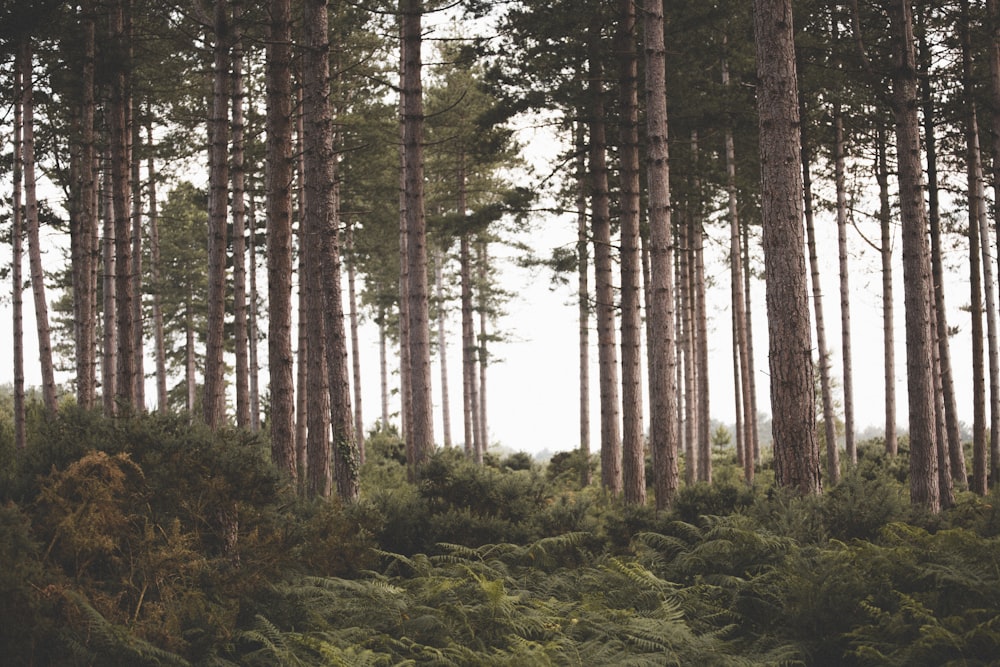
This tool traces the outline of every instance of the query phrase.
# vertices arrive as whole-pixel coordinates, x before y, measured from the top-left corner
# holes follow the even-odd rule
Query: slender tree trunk
[[[463,369],[463,406],[465,447],[466,455],[478,464],[482,464],[482,454],[484,450],[481,440],[478,382],[476,376],[476,346],[473,313],[473,296],[470,231],[463,231],[460,241],[460,263]]]
[[[12,146],[13,150],[12,163],[13,180],[12,193],[12,226],[11,230],[12,260],[11,276],[12,282],[13,353],[13,409],[14,443],[17,450],[23,450],[26,446],[26,416],[25,391],[23,312],[23,251],[22,170],[23,148],[22,144],[24,69],[20,61],[14,69],[13,78],[13,131]]]
[[[752,319],[749,314],[753,312],[751,305],[751,277],[749,247],[749,227],[744,221],[743,228],[743,242],[742,246],[743,258],[745,311],[748,315],[746,321],[746,334],[747,360],[749,383],[749,413],[750,417],[749,434],[755,464],[760,464],[760,449],[758,427],[758,407],[756,387]]]
[[[102,244],[103,266],[102,283],[103,301],[102,305],[103,315],[102,384],[102,405],[105,416],[112,416],[116,413],[115,400],[117,393],[117,346],[118,330],[115,306],[116,300],[116,267],[114,209],[112,194],[110,161],[111,162],[110,150],[106,150],[103,189],[101,194],[103,213],[103,239]]]
[[[633,0],[619,0],[618,48],[619,74],[620,145],[619,150],[620,178],[621,359],[622,397],[622,469],[624,500],[630,504],[646,504],[645,474],[645,456],[641,375],[642,357],[641,332],[642,327],[639,222],[640,195],[639,190],[638,101],[638,60],[635,44],[636,18]]]
[[[821,486],[819,453],[816,441],[810,324],[802,219],[802,168],[791,0],[755,0],[755,27],[759,81],[757,103],[759,113],[762,191],[762,210],[771,375],[771,404],[775,406],[773,422],[775,471],[777,483],[805,494],[819,493]]]
[[[161,282],[161,265],[157,187],[157,174],[152,149],[147,159],[149,212],[149,221],[150,271],[153,284],[152,297],[153,330],[154,338],[154,354],[156,371],[157,409],[164,413],[167,409],[168,403],[164,321],[160,298]],[[153,146],[153,136],[152,113],[147,120],[146,130],[149,147]]]
[[[236,423],[239,428],[250,428],[250,415],[247,305],[246,228],[244,84],[243,75],[244,61],[242,25],[243,17],[241,0],[232,0],[233,17],[231,103],[232,116],[231,179],[232,184],[233,306],[234,317],[233,328],[235,363]]]
[[[487,370],[489,363],[489,354],[488,345],[489,335],[488,326],[489,312],[487,279],[489,262],[488,253],[488,243],[485,239],[481,239],[478,244],[478,285],[479,337],[478,356],[479,380],[479,421],[481,452],[484,457],[489,447],[489,441],[487,401]]]
[[[696,346],[697,360],[696,371],[698,400],[697,457],[697,481],[712,483],[712,473],[711,431],[708,340],[704,246],[704,232],[702,212],[700,208],[701,184],[698,172],[699,158],[698,137],[697,132],[692,132],[691,142],[694,168],[694,190],[698,198],[696,204],[698,208],[692,215],[689,236],[693,243],[694,270],[693,275],[693,292],[696,326]]]
[[[643,4],[643,32],[645,76],[647,158],[647,173],[649,192],[649,283],[648,316],[651,328],[657,334],[648,336],[647,342],[650,359],[650,442],[653,455],[655,501],[658,509],[664,509],[672,503],[678,487],[678,398],[673,275],[674,269],[669,172],[668,126],[665,78],[666,74],[662,0],[646,0]]]
[[[306,207],[304,149],[303,93],[301,85],[297,85],[295,93],[298,111],[295,115],[296,194],[298,226],[296,231],[298,242],[297,265],[298,276],[297,309],[298,321],[297,325],[296,388],[295,454],[299,473],[300,490],[304,491],[307,484],[308,467],[307,456],[308,449],[307,440],[309,428],[310,398],[309,380],[326,377],[321,367],[311,371],[309,348],[310,314],[310,298],[315,289],[310,274],[307,248],[310,244],[305,219]],[[315,279],[315,270],[311,274]]]
[[[887,156],[887,143],[884,127],[880,122],[877,127],[877,153],[876,178],[879,187],[881,244],[880,248],[882,285],[885,412],[885,451],[893,457],[898,451],[896,423],[895,375],[894,313],[892,269],[892,238],[891,227],[892,217],[888,186],[889,180]]]
[[[971,486],[972,491],[984,496],[988,490],[986,411],[986,398],[984,352],[984,339],[982,305],[981,257],[980,244],[980,228],[978,224],[970,224],[968,232],[969,238],[970,313],[971,327],[972,376],[973,394],[972,453],[973,472]]]
[[[196,358],[195,348],[196,342],[196,335],[194,323],[194,295],[189,293],[186,297],[185,312],[185,334],[186,338],[185,353],[185,374],[186,396],[186,407],[189,417],[193,419],[197,405],[197,391]]]
[[[96,103],[95,89],[96,28],[90,2],[82,4],[81,27],[83,46],[83,59],[81,71],[81,106],[79,114],[80,147],[78,169],[79,181],[75,220],[71,220],[73,241],[74,306],[76,337],[75,344],[76,360],[77,402],[83,408],[90,409],[94,406],[96,395],[96,289],[92,289],[91,277],[96,268],[94,241],[97,228],[97,205],[95,118]]]
[[[422,60],[420,51],[423,0],[400,0],[400,14],[402,18],[405,61],[403,65],[403,146],[405,154],[406,242],[408,273],[408,330],[410,397],[414,419],[408,425],[407,441],[412,443],[410,466],[415,470],[427,460],[433,450],[433,431],[431,389],[426,232],[426,222],[424,213],[423,108],[421,76]]]
[[[988,23],[990,27],[989,50],[990,85],[989,98],[991,102],[991,119],[990,128],[993,158],[992,162],[994,194],[994,221],[1000,214],[1000,146],[1000,2],[996,0],[987,0]],[[995,485],[1000,478],[1000,434],[994,432],[990,454],[992,477]],[[998,271],[1000,271],[1000,254],[998,254]]]
[[[597,319],[601,416],[601,457],[602,487],[615,496],[622,492],[622,448],[619,428],[620,414],[618,390],[617,349],[615,330],[615,304],[612,274],[612,256],[608,174],[606,159],[606,136],[604,98],[601,82],[601,58],[597,48],[596,37],[592,37],[589,84],[591,109],[590,128],[590,156],[592,228],[594,254]],[[599,30],[592,25],[592,29],[595,33]]]
[[[387,352],[386,313],[384,308],[380,308],[378,321],[379,331],[379,348],[381,399],[381,426],[380,430],[388,430],[390,414],[389,411],[389,396],[388,375]]]
[[[329,425],[322,431],[326,445],[317,451],[312,448],[314,425],[310,424],[309,478],[312,492],[325,496],[330,493],[331,462],[333,482],[338,497],[347,503],[358,498],[359,465],[350,395],[350,377],[342,295],[339,238],[339,194],[336,178],[332,108],[330,101],[330,51],[327,0],[306,0],[304,18],[307,45],[303,61],[305,133],[304,142],[306,209],[306,228],[314,237],[319,255],[314,266],[321,279],[316,301],[321,310],[310,312],[315,316],[312,329],[320,329],[322,336],[309,339],[309,350],[313,360],[312,366],[317,366],[317,355],[322,349],[327,373],[328,407],[326,414]],[[332,447],[328,437],[332,428]],[[316,404],[311,403],[310,416]]]
[[[116,400],[118,404],[135,408],[137,373],[135,365],[135,351],[133,301],[136,297],[133,288],[132,274],[135,268],[132,254],[130,190],[130,111],[130,72],[126,71],[127,59],[124,55],[130,52],[130,0],[119,0],[114,7],[110,28],[109,40],[116,50],[115,61],[109,64],[112,70],[108,114],[110,121],[111,184],[115,235],[115,302],[117,333]]]
[[[590,485],[592,477],[589,461],[591,456],[590,429],[590,373],[589,344],[590,323],[589,262],[587,222],[586,153],[586,127],[582,122],[575,125],[576,167],[577,257],[578,282],[577,287],[578,315],[579,375],[579,423],[581,463],[581,485],[585,487]]]
[[[963,489],[967,484],[963,446],[961,438],[951,361],[948,323],[944,289],[944,270],[942,264],[941,229],[938,201],[937,160],[935,128],[935,113],[929,73],[931,53],[926,42],[926,30],[921,30],[919,41],[921,64],[922,101],[924,124],[924,139],[927,161],[931,275],[934,301],[936,346],[940,391],[939,406],[944,412],[937,418],[945,424],[938,434],[945,437],[938,449],[944,448],[949,460],[939,459],[941,469],[947,463],[952,476]],[[967,59],[968,24],[963,21],[963,60]],[[975,131],[976,159],[979,160],[978,127]],[[983,200],[979,199],[974,205],[985,215]],[[976,125],[973,111],[973,118],[967,131],[967,139],[972,127]],[[971,140],[968,148],[970,157],[973,149]],[[970,209],[975,207],[970,199]],[[969,177],[974,177],[970,170]]]
[[[890,18],[896,41],[896,61],[893,68],[892,104],[896,127],[903,252],[904,285],[910,441],[910,501],[935,513],[940,509],[937,476],[937,451],[934,429],[935,418],[932,373],[932,339],[929,324],[929,266],[925,266],[927,255],[927,213],[923,196],[919,141],[916,70],[913,45],[914,41],[910,0],[902,0],[890,6]]]
[[[268,350],[271,397],[270,423],[273,461],[294,481],[297,477],[294,444],[294,393],[291,336],[291,277],[292,273],[291,212],[292,157],[291,152],[291,39],[290,0],[270,0],[270,25],[266,67],[267,101],[267,219],[268,309],[269,313]]]
[[[753,409],[750,399],[750,372],[747,333],[747,317],[742,260],[741,237],[741,225],[738,213],[735,149],[732,128],[727,125],[724,136],[730,228],[730,269],[734,340],[734,367],[737,392],[736,402],[738,451],[742,451],[742,463],[744,467],[744,478],[747,483],[752,483],[754,477],[753,430]],[[722,60],[722,82],[725,89],[730,86],[728,60]]]
[[[826,341],[822,295],[813,215],[811,179],[810,172],[811,156],[803,127],[802,155],[804,215],[809,253],[809,259],[815,317],[815,325],[818,354],[818,366],[821,382],[821,390],[828,472],[832,485],[840,482],[840,469],[836,430],[836,416],[834,410],[829,364],[829,353]]]
[[[260,418],[258,342],[257,301],[258,297],[257,282],[256,232],[254,199],[252,193],[248,199],[249,263],[249,291],[248,332],[249,388],[250,412],[250,427],[253,432],[257,432],[261,429]]]
[[[205,423],[212,428],[218,428],[225,422],[225,387],[224,344],[227,234],[229,187],[228,148],[229,144],[230,64],[231,28],[226,0],[216,0],[213,23],[214,55],[211,117],[209,123],[209,191],[208,276],[208,316],[203,405]]]
[[[57,409],[57,401],[48,312],[40,240],[39,217],[36,189],[34,138],[33,59],[30,38],[23,38],[19,54],[22,83],[22,93],[21,106],[23,133],[22,155],[25,205],[25,216],[27,228],[30,278],[33,293],[41,370],[43,402],[47,410],[54,413]]]
[[[353,225],[348,223],[346,241],[348,280],[349,310],[349,320],[350,328],[354,407],[354,429],[358,448],[360,465],[365,463],[365,452],[364,427],[362,403],[362,385],[359,334],[359,321],[356,288],[356,279],[355,260],[353,248]]]
[[[834,102],[834,158],[839,260],[842,366],[843,376],[845,451],[850,466],[857,465],[857,453],[855,433],[851,323],[850,290],[847,235],[848,213],[847,195],[845,181],[845,144],[842,111],[839,102]]]
[[[145,411],[145,380],[143,290],[142,278],[143,274],[142,229],[142,191],[140,150],[141,146],[140,124],[137,119],[140,114],[134,96],[130,95],[129,112],[129,159],[131,174],[129,181],[131,209],[131,245],[132,267],[130,278],[132,295],[131,308],[134,377],[132,402],[136,410]]]
[[[435,283],[437,306],[438,349],[441,384],[441,404],[443,431],[443,443],[446,448],[452,448],[450,412],[448,385],[446,327],[445,304],[443,280],[443,253],[440,248],[436,248],[434,261],[435,275]]]
[[[692,271],[693,266],[690,233],[690,220],[682,217],[677,226],[678,231],[680,286],[682,315],[680,333],[681,337],[680,346],[684,373],[683,382],[684,410],[683,417],[684,427],[685,483],[690,486],[697,480],[697,463],[698,413],[696,363],[696,345]]]

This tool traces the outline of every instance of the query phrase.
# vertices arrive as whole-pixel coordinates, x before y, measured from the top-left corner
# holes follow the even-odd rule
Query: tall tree
[[[576,155],[575,162],[575,183],[577,223],[577,296],[578,318],[579,374],[579,450],[586,465],[581,466],[581,485],[585,487],[591,483],[591,469],[589,463],[591,454],[590,431],[590,321],[589,254],[588,247],[589,239],[588,230],[586,168],[586,129],[583,123],[575,123],[574,130]]]
[[[796,488],[802,493],[817,493],[821,487],[819,456],[815,430],[810,324],[802,218],[802,167],[800,150],[798,97],[791,0],[754,0],[758,79],[758,100],[762,194],[762,210],[771,375],[771,402],[774,407],[773,426],[776,481],[781,485]]]
[[[594,250],[596,313],[598,340],[600,404],[601,408],[601,460],[602,486],[615,496],[622,492],[622,449],[620,433],[619,381],[617,367],[617,347],[615,331],[615,305],[612,266],[611,226],[608,178],[605,101],[600,33],[601,25],[596,14],[588,34],[588,52],[590,108],[589,125],[590,146],[589,151],[589,168],[591,179],[591,222]]]
[[[249,428],[251,419],[250,415],[247,304],[246,229],[245,118],[244,109],[245,101],[243,23],[243,6],[241,0],[232,0],[232,17],[231,114],[232,143],[231,150],[232,222],[233,278],[233,332],[235,356],[236,422],[238,427]]]
[[[650,443],[653,456],[655,501],[658,509],[670,506],[679,485],[677,455],[678,413],[674,316],[673,271],[673,237],[669,177],[669,159],[663,5],[662,0],[646,0],[643,4],[643,32],[645,75],[647,170],[649,193],[649,230],[650,284],[648,310],[651,330],[656,332],[656,336],[649,336],[648,345],[650,376]]]
[[[639,240],[640,192],[638,118],[638,58],[635,45],[636,18],[633,0],[619,0],[619,18],[616,41],[619,64],[618,76],[620,124],[619,145],[620,183],[619,208],[620,212],[621,324],[622,404],[622,483],[625,503],[646,504],[642,385],[641,377],[642,355],[641,332],[641,270]],[[672,272],[673,268],[668,262],[666,272]]]
[[[806,133],[805,126],[802,128],[802,166],[803,200],[813,300],[818,358],[817,363],[820,374],[820,383],[828,473],[833,484],[837,484],[840,479],[840,468],[836,432],[836,423],[830,374],[830,357],[827,345],[823,312],[822,295],[813,210],[813,198],[810,172],[811,152]]]
[[[885,428],[885,451],[892,456],[896,456],[898,448],[896,426],[894,317],[893,283],[892,276],[892,218],[889,194],[889,174],[887,154],[887,141],[884,124],[877,120],[876,133],[876,161],[875,170],[879,193],[880,248],[882,288],[883,337]]]
[[[23,171],[25,208],[25,218],[27,229],[30,279],[33,293],[41,370],[43,403],[48,411],[55,412],[57,408],[57,400],[48,311],[41,250],[39,213],[37,200],[34,119],[34,74],[32,49],[30,37],[23,37],[17,55],[22,85],[20,105],[22,128],[22,152],[21,159]]]
[[[915,59],[911,0],[894,0],[889,7],[890,22],[895,43],[895,61],[892,68],[892,89],[891,102],[896,128],[899,190],[902,232],[910,442],[910,493],[912,502],[935,513],[940,509],[935,428],[934,385],[932,375],[932,343],[929,308],[929,273],[927,245],[927,212],[923,195],[917,108],[917,75]]]
[[[292,157],[291,134],[291,33],[290,0],[271,0],[269,32],[266,59],[267,99],[267,157],[269,168],[267,174],[267,249],[269,317],[268,356],[270,374],[271,408],[270,418],[272,457],[279,468],[295,481],[297,475],[294,445],[294,403],[293,362],[291,340],[291,280],[292,272],[291,217]]]
[[[11,278],[12,282],[13,370],[13,410],[14,442],[16,450],[23,450],[26,445],[26,422],[23,317],[23,240],[22,173],[23,99],[24,74],[20,57],[14,69],[13,81],[14,105],[13,111],[12,218],[11,235],[12,257]]]
[[[426,230],[424,203],[423,129],[424,121],[421,75],[422,61],[421,53],[423,0],[400,0],[399,11],[402,23],[402,121],[404,161],[403,194],[405,201],[407,283],[408,353],[408,369],[412,422],[408,423],[406,437],[411,446],[409,464],[418,468],[430,454],[433,446],[433,432],[431,386]]]
[[[219,428],[225,420],[225,376],[224,351],[226,282],[226,256],[228,240],[229,164],[229,116],[231,72],[231,25],[227,0],[215,0],[212,22],[213,58],[211,109],[208,129],[209,145],[209,221],[208,244],[209,278],[207,301],[209,310],[206,350],[203,406],[205,422],[212,428]]]

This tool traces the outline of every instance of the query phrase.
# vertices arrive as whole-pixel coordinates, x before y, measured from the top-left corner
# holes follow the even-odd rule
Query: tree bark
[[[403,148],[405,153],[406,245],[408,272],[407,314],[408,324],[410,399],[412,406],[412,422],[408,424],[407,440],[412,443],[410,467],[417,470],[427,459],[433,450],[433,432],[431,388],[426,230],[424,199],[423,127],[424,121],[421,76],[422,60],[420,50],[422,39],[421,27],[423,11],[423,0],[400,0],[405,60],[403,64]]]
[[[271,0],[269,35],[266,59],[267,108],[267,233],[268,292],[269,308],[268,354],[270,375],[272,460],[294,481],[297,475],[294,445],[294,403],[293,364],[291,340],[291,286],[292,264],[291,233],[291,194],[292,172],[291,137],[291,41],[290,0]]]
[[[117,391],[117,348],[118,330],[115,306],[116,298],[116,267],[114,209],[112,193],[110,160],[110,150],[105,150],[105,167],[101,197],[103,219],[102,262],[103,266],[102,283],[103,304],[102,302],[103,318],[102,363],[101,373],[102,379],[102,405],[105,416],[112,416],[116,413],[115,402]]]
[[[155,287],[152,296],[152,305],[157,397],[157,407],[159,411],[166,412],[168,407],[166,357],[165,346],[164,321],[160,297],[161,265],[157,187],[157,177],[153,152],[150,151],[147,164],[148,177],[149,219],[149,239],[152,282]],[[153,146],[153,134],[152,115],[150,114],[146,128],[148,145]]]
[[[755,27],[759,81],[757,102],[759,114],[762,192],[762,211],[771,376],[771,402],[774,407],[773,425],[776,482],[805,494],[819,493],[821,486],[819,453],[816,439],[810,325],[802,219],[802,172],[796,73],[791,0],[755,0]]]
[[[34,143],[33,58],[30,38],[24,37],[21,42],[19,56],[22,85],[22,97],[20,102],[22,118],[22,159],[24,186],[25,218],[27,229],[30,279],[33,293],[41,370],[43,403],[49,412],[54,413],[57,409],[57,400],[47,302],[41,251],[38,208],[36,192],[35,157]]]
[[[481,439],[478,383],[476,375],[476,351],[475,330],[473,314],[473,300],[472,267],[470,232],[467,230],[462,233],[460,240],[460,270],[463,362],[463,402],[465,449],[466,455],[478,464],[482,464],[482,456],[484,449]]]
[[[619,63],[619,97],[620,233],[621,309],[622,459],[623,494],[626,503],[643,505],[646,501],[645,474],[645,457],[641,368],[642,364],[641,325],[641,271],[639,233],[639,210],[640,202],[638,126],[638,60],[635,43],[636,19],[633,0],[619,0],[619,20],[616,38]]]
[[[209,190],[208,275],[208,317],[205,358],[203,407],[205,423],[214,429],[221,427],[225,420],[225,387],[224,344],[227,234],[229,187],[228,148],[229,144],[230,64],[231,29],[226,0],[215,0],[213,21],[214,55],[211,117],[209,121]]]
[[[487,344],[489,337],[488,326],[489,312],[487,276],[489,272],[488,243],[485,239],[480,239],[477,245],[478,249],[477,257],[478,271],[478,310],[479,314],[478,355],[479,385],[478,389],[479,399],[479,422],[481,451],[484,456],[489,448],[489,441],[487,401],[487,369],[489,362],[489,352]]]
[[[257,432],[261,429],[260,416],[258,339],[257,308],[258,293],[257,284],[257,263],[256,248],[257,244],[254,197],[251,193],[248,199],[249,263],[249,299],[250,307],[248,313],[248,350],[249,372],[250,427],[253,432]]]
[[[645,75],[647,162],[647,174],[649,193],[649,281],[648,316],[650,327],[657,334],[648,336],[647,344],[650,361],[650,441],[654,471],[654,488],[656,508],[665,509],[673,502],[678,486],[678,398],[673,274],[674,270],[673,236],[669,179],[669,159],[663,5],[662,0],[646,0],[643,4],[643,32]]]
[[[231,97],[232,119],[231,174],[232,192],[233,312],[234,316],[233,327],[235,362],[236,423],[239,428],[250,428],[251,414],[249,391],[249,373],[247,303],[246,285],[247,279],[246,254],[246,204],[244,92],[243,6],[241,0],[232,0],[232,68]]]
[[[583,123],[576,123],[574,131],[575,136],[576,158],[575,162],[577,230],[577,285],[579,368],[579,447],[583,463],[581,465],[581,487],[589,486],[592,480],[591,468],[589,463],[591,455],[590,428],[590,368],[589,342],[590,322],[589,263],[587,221],[586,150],[586,128]]]
[[[734,337],[734,385],[736,389],[737,433],[737,450],[741,453],[745,482],[752,483],[754,477],[753,430],[753,410],[750,399],[750,373],[747,331],[748,326],[742,261],[743,255],[741,244],[741,227],[737,203],[735,149],[732,128],[727,125],[724,136],[730,230],[730,268],[732,313]],[[722,86],[727,89],[730,85],[728,59],[722,58]]]
[[[303,91],[301,85],[297,85],[295,92],[298,112],[295,116],[296,193],[298,226],[296,232],[298,243],[297,261],[298,281],[297,301],[296,305],[298,318],[297,329],[295,419],[295,453],[299,474],[300,491],[305,491],[308,477],[307,440],[309,429],[310,398],[309,381],[325,377],[322,367],[310,370],[309,338],[310,322],[310,295],[315,291],[313,278],[307,278],[310,274],[308,259],[309,253],[306,249],[310,242],[305,222],[306,198],[305,187],[304,138]]]
[[[839,454],[837,445],[836,424],[830,375],[829,353],[826,341],[821,285],[817,253],[812,202],[812,192],[810,171],[811,155],[803,127],[802,154],[804,215],[806,230],[815,317],[815,324],[818,358],[817,363],[820,374],[821,391],[828,473],[832,484],[837,484],[840,480]]]
[[[877,156],[876,179],[878,183],[880,204],[879,217],[881,236],[880,254],[881,262],[883,317],[883,342],[885,409],[885,451],[891,456],[896,456],[898,448],[896,424],[895,374],[894,311],[892,269],[892,236],[891,227],[892,217],[888,186],[889,182],[887,155],[887,143],[884,127],[880,122],[876,129]]]
[[[704,249],[704,230],[702,212],[700,208],[701,188],[699,170],[699,153],[697,132],[693,132],[691,138],[694,172],[694,190],[696,194],[696,210],[692,212],[689,236],[693,244],[694,271],[693,276],[693,294],[696,325],[696,375],[698,400],[697,457],[697,481],[712,483],[711,421],[710,406],[709,360],[707,341],[708,326],[707,321],[706,292]]]
[[[994,194],[994,221],[1000,213],[1000,157],[1000,2],[996,0],[987,0],[986,4],[990,29],[988,54],[990,73],[990,84],[989,97],[991,104],[991,119],[990,128],[993,158],[992,162]],[[990,453],[992,477],[995,485],[1000,478],[1000,434],[994,433]],[[998,254],[998,270],[1000,270],[1000,254]]]
[[[439,366],[441,382],[441,405],[443,436],[443,445],[447,448],[452,448],[449,395],[448,388],[447,353],[446,319],[444,306],[445,302],[443,280],[443,253],[440,248],[436,248],[434,262],[436,299],[437,303],[437,326]]]
[[[850,291],[847,236],[848,208],[845,180],[845,145],[842,110],[839,102],[835,102],[833,111],[834,119],[834,160],[837,218],[839,260],[842,366],[843,376],[845,451],[850,467],[857,465],[857,453],[855,433],[851,322]]]
[[[364,464],[366,458],[365,452],[364,425],[362,403],[362,380],[359,337],[359,321],[356,288],[356,279],[355,260],[353,252],[353,225],[348,224],[346,240],[349,306],[349,321],[350,329],[354,408],[354,428],[357,444],[360,464]]]
[[[917,109],[917,88],[912,15],[910,0],[900,0],[890,5],[890,19],[894,32],[896,52],[892,78],[892,107],[896,127],[903,253],[910,444],[910,494],[912,503],[935,513],[941,508],[938,487],[937,452],[934,429],[935,414],[929,305],[929,268],[927,264],[927,213],[923,196]]]
[[[12,191],[12,226],[11,230],[12,262],[11,274],[12,284],[13,370],[13,411],[14,441],[15,449],[19,451],[26,448],[26,415],[25,392],[23,315],[23,218],[22,201],[23,155],[22,151],[24,76],[23,58],[19,60],[14,69],[13,78],[13,101],[12,174],[13,178]]]
[[[604,98],[601,82],[601,58],[597,34],[599,27],[591,26],[595,34],[591,36],[589,88],[591,111],[589,122],[590,146],[589,162],[591,181],[591,220],[594,250],[596,313],[598,337],[599,375],[601,413],[601,486],[613,495],[619,495],[622,490],[622,449],[619,427],[619,407],[614,290],[612,276],[612,257],[608,173],[606,161],[606,136]]]

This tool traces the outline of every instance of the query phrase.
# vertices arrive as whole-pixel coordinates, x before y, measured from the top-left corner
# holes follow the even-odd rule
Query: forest
[[[564,664],[995,664],[1000,651],[1000,515],[1000,351],[996,279],[1000,168],[1000,0],[797,0],[435,1],[237,0],[6,0],[0,4],[4,149],[0,227],[9,241],[10,385],[0,393],[0,547],[3,551],[0,645],[6,660],[25,665]],[[490,443],[488,379],[511,323],[503,316],[517,289],[505,281],[509,258],[575,288],[580,375],[563,383],[580,398],[579,424],[561,424],[579,446],[539,463],[513,443]],[[858,331],[861,346],[882,349],[883,366],[854,370],[851,309],[858,258],[847,237],[860,236],[879,269],[881,331]],[[859,438],[854,383],[880,387],[886,420],[878,438]],[[735,426],[719,427],[709,367],[731,367]],[[534,252],[532,231],[556,219],[573,220],[576,234],[547,256]],[[450,426],[447,352],[459,349],[461,425]],[[359,322],[378,326],[378,372],[359,358]],[[362,383],[380,385],[379,410],[361,404]],[[722,361],[711,341],[717,326],[732,329]],[[525,126],[547,136],[542,166]],[[837,331],[824,321],[823,296],[836,301]],[[728,303],[724,323],[707,311],[718,294]],[[590,394],[597,396],[599,432],[590,435]],[[26,324],[37,342],[38,361],[25,354]],[[705,259],[716,249],[726,257],[720,272]],[[823,225],[836,225],[836,243],[824,243]],[[462,323],[453,341],[446,323],[452,314]]]

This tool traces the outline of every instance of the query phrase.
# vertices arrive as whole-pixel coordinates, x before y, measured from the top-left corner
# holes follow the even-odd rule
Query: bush
[[[724,516],[750,507],[755,502],[755,493],[753,489],[744,485],[720,483],[709,484],[699,482],[692,486],[685,486],[678,491],[672,508],[680,520],[689,523],[695,523],[703,516]]]

